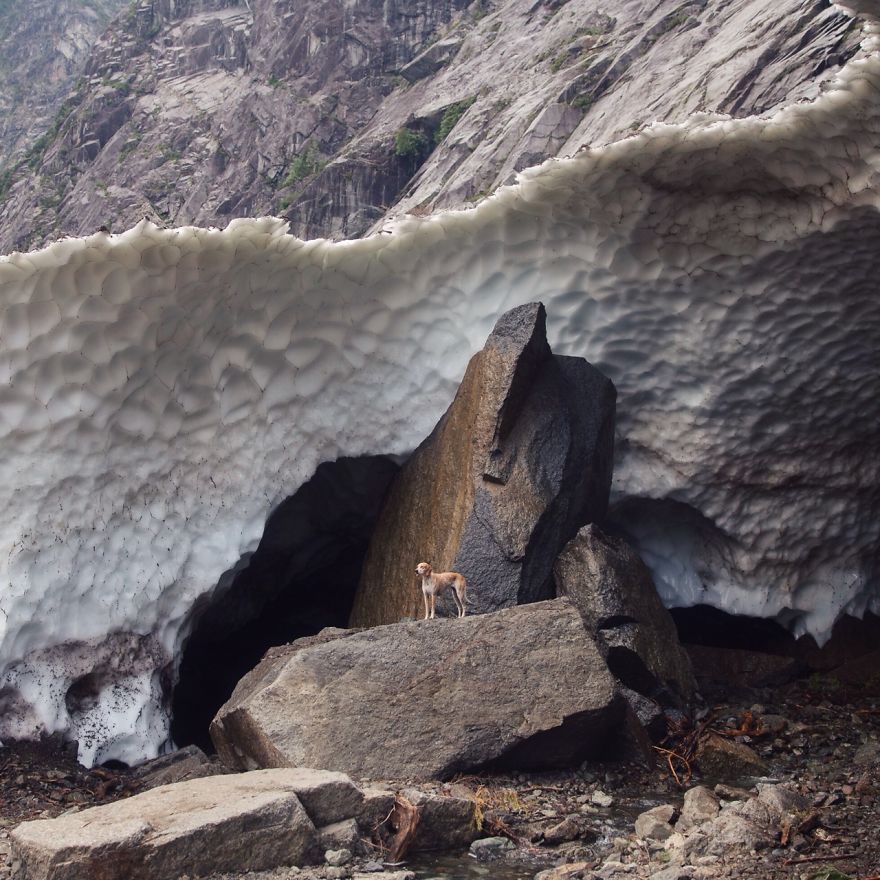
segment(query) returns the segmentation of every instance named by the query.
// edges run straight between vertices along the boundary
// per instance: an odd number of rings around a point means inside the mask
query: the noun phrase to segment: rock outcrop
[[[375,625],[423,615],[422,595],[413,570],[419,561],[429,561],[436,571],[458,570],[468,579],[468,612],[480,613],[553,596],[552,567],[557,554],[582,524],[601,518],[606,511],[611,479],[615,401],[614,384],[583,359],[552,355],[546,337],[546,314],[542,304],[530,303],[501,315],[483,350],[472,358],[453,402],[430,436],[420,445],[395,479],[372,538],[351,615],[352,626]]]
[[[554,575],[558,594],[570,597],[580,610],[589,627],[605,650],[609,668],[624,685],[642,695],[664,702],[686,701],[694,696],[695,686],[690,660],[685,650],[680,646],[674,622],[658,596],[651,574],[635,550],[623,540],[606,535],[595,525],[587,525],[566,546],[554,565]]]
[[[613,679],[573,603],[564,599],[508,609],[479,617],[394,624],[358,632],[345,631],[269,651],[260,665],[243,679],[211,725],[211,734],[221,759],[231,767],[244,768],[303,765],[335,769],[370,778],[441,778],[496,763],[526,768],[566,767],[602,753],[622,714]]]

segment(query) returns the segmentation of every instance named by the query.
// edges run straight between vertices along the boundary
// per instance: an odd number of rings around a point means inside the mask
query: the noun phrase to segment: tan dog
[[[425,619],[435,618],[435,609],[436,597],[451,588],[458,611],[458,618],[464,617],[466,613],[465,603],[466,583],[464,576],[457,572],[444,572],[434,573],[430,564],[425,562],[420,562],[416,568],[416,574],[422,579],[422,588],[425,605]]]

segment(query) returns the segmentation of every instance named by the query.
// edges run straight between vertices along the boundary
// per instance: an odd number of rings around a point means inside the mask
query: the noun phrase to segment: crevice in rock
[[[597,622],[596,626],[598,631],[609,630],[618,628],[627,624],[636,624],[637,622],[633,616],[625,615],[615,615],[604,618],[600,618]]]
[[[207,728],[217,710],[228,699],[239,679],[257,664],[268,648],[316,633],[328,626],[346,627],[367,547],[387,490],[400,465],[394,459],[384,456],[367,456],[322,463],[313,477],[271,513],[257,549],[224,575],[210,599],[193,609],[189,637],[184,644],[171,706],[171,736],[178,747],[192,744],[213,751]]]

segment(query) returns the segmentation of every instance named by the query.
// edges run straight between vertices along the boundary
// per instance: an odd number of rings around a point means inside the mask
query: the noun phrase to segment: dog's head
[[[420,562],[416,567],[416,572],[417,576],[421,577],[425,577],[430,576],[432,569],[431,565],[425,562]]]

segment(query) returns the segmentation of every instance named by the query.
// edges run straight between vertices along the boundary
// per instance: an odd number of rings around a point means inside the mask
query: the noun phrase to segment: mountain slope
[[[52,120],[87,60],[91,47],[112,17],[124,7],[126,0],[29,0],[0,0],[0,172],[12,162],[14,156],[27,150],[52,125]]]
[[[770,10],[762,0],[712,0],[600,3],[590,0],[427,0],[415,4],[365,0],[251,0],[240,4],[230,0],[142,0],[95,47],[71,111],[47,140],[44,151],[0,186],[0,252],[36,246],[63,234],[86,234],[105,224],[117,231],[146,216],[162,224],[226,225],[234,217],[275,214],[290,218],[292,231],[303,237],[361,235],[393,211],[424,212],[467,204],[512,179],[516,171],[547,158],[620,139],[656,120],[677,121],[697,111],[749,115],[817,94],[823,81],[858,50],[860,27],[825,0],[783,0]]]

